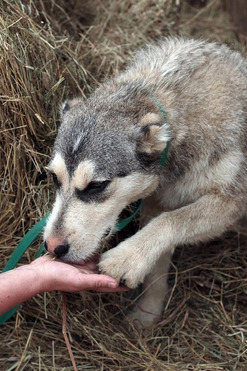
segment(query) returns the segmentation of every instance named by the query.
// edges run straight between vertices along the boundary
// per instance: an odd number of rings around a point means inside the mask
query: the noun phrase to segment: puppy
[[[147,46],[136,54],[124,72],[104,83],[86,100],[77,98],[64,103],[61,112],[62,122],[56,139],[53,156],[49,166],[57,190],[55,203],[44,233],[47,249],[66,261],[75,262],[88,259],[97,252],[103,239],[112,234],[121,212],[128,205],[142,198],[143,202],[141,213],[143,227],[137,233],[101,256],[99,269],[132,289],[143,283],[144,293],[138,303],[134,317],[138,322],[140,328],[149,327],[158,320],[162,312],[167,286],[167,276],[171,256],[176,246],[183,244],[193,244],[219,236],[245,214],[247,199],[247,129],[246,125],[247,103],[247,62],[238,52],[231,51],[227,46],[182,38],[168,38],[155,45]],[[166,162],[161,165],[161,159],[169,145]]]

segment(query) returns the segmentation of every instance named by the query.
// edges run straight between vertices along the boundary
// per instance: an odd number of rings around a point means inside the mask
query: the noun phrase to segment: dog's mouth
[[[63,260],[74,264],[82,266],[86,266],[90,269],[94,271],[98,271],[97,266],[98,263],[102,254],[105,250],[109,249],[109,244],[107,244],[107,240],[112,236],[112,232],[113,228],[109,227],[102,236],[98,247],[97,250],[88,257],[84,259],[70,259],[70,257],[65,254],[58,256],[58,255],[56,256]]]
[[[97,252],[92,255],[88,258],[78,263],[81,265],[85,265],[91,269],[94,270],[98,270],[97,267],[98,264],[101,256],[104,250],[105,250],[104,241],[105,243],[110,236],[111,238],[112,232],[112,228],[109,227],[105,232],[102,237],[101,240],[100,247]]]
[[[103,235],[101,239],[100,247],[98,248],[97,252],[93,253],[90,257],[87,258],[77,262],[76,264],[80,265],[85,266],[85,265],[92,270],[97,271],[97,266],[99,262],[100,258],[102,254],[105,249],[105,243],[107,240],[112,234],[112,228],[109,227]]]
[[[94,271],[98,271],[97,265],[98,265],[100,258],[101,254],[98,252],[88,258],[84,260],[81,260],[76,263],[77,265],[86,266],[91,270]]]

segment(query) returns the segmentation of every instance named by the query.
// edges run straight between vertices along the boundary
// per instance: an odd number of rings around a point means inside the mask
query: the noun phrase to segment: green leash
[[[127,226],[134,218],[137,215],[141,208],[142,204],[142,199],[141,199],[137,201],[137,204],[135,210],[129,217],[122,220],[116,223],[115,227],[114,228],[113,233],[115,233],[121,230]]]
[[[10,257],[7,263],[3,269],[1,273],[14,269],[17,264],[28,248],[37,238],[42,232],[50,214],[48,214],[32,227],[22,239]],[[137,203],[135,211],[129,217],[124,219],[117,222],[114,229],[114,233],[119,231],[126,227],[134,218],[140,210],[142,205],[142,199],[139,199]],[[17,312],[21,305],[19,304],[0,316],[0,325],[7,321]],[[169,147],[169,140],[161,156],[160,161],[160,168],[162,168],[167,158]],[[151,98],[157,106],[165,122],[169,128],[166,116],[164,111],[157,100],[150,94],[149,94]],[[44,244],[42,244],[36,253],[35,258],[37,258],[45,251]]]
[[[28,248],[33,242],[42,232],[47,220],[48,216],[48,215],[42,219],[32,227],[22,239],[11,256],[1,273],[7,272],[15,267]],[[16,306],[0,316],[0,325],[2,324],[11,318],[17,311],[20,308],[21,304],[17,306]],[[42,244],[38,250],[35,256],[35,258],[39,257],[45,249],[44,248],[44,244]]]

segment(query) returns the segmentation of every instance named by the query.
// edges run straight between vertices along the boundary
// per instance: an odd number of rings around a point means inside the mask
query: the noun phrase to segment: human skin
[[[54,260],[53,256],[47,255],[39,258],[29,264],[21,266],[10,271],[0,274],[0,314],[4,313],[13,307],[23,302],[40,293],[52,291],[56,290],[68,292],[75,292],[85,290],[93,290],[101,292],[109,292],[126,291],[128,288],[119,287],[117,282],[111,277],[101,274],[97,274],[96,267],[92,262],[90,266],[82,265],[74,265],[62,262],[58,259]]]

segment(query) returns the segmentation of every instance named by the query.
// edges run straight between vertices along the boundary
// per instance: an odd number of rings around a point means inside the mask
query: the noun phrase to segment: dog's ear
[[[139,126],[139,134],[138,147],[138,151],[143,152],[149,154],[161,153],[165,148],[170,138],[169,135],[169,127],[159,115],[154,113],[147,113],[141,120]]]
[[[78,97],[76,98],[72,98],[74,99],[67,100],[61,105],[60,112],[61,116],[62,116],[73,107],[80,103],[83,103],[84,101],[82,97]]]

